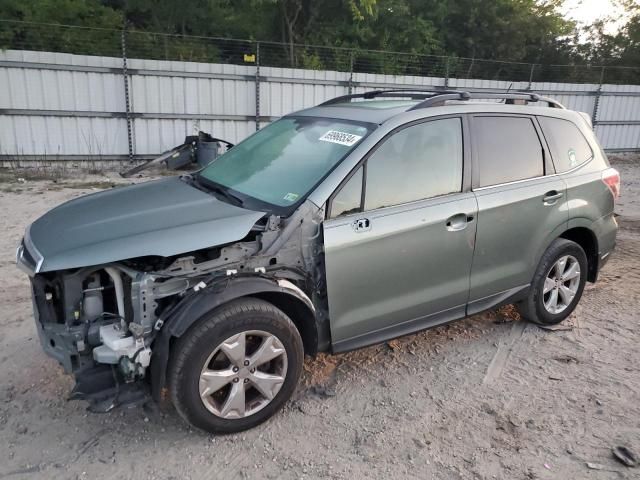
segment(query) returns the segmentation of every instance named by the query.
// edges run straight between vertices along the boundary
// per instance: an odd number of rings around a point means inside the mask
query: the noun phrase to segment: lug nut
[[[245,378],[244,381],[245,384],[249,382],[249,380]]]
[[[233,367],[232,371],[235,373],[239,371],[239,368],[237,367]]]
[[[250,369],[250,373],[253,373],[251,374],[255,373],[255,368],[251,368],[253,369]]]
[[[234,378],[233,381],[234,383],[238,383],[239,382],[239,378]]]
[[[244,363],[245,366],[248,366],[250,362],[248,361],[250,360],[245,360]]]

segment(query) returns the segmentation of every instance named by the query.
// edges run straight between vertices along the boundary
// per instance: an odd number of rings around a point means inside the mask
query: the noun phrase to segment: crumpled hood
[[[25,244],[30,245],[43,257],[41,272],[95,265],[144,256],[169,256],[238,241],[247,235],[253,226],[266,213],[248,210],[220,201],[215,197],[193,187],[176,177],[113,189],[81,197],[60,205],[39,218],[29,227]]]

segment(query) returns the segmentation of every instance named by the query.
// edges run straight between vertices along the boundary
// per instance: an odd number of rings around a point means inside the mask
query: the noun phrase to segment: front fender
[[[254,275],[224,278],[213,283],[197,292],[192,292],[179,302],[163,320],[164,324],[153,344],[153,354],[150,367],[152,396],[157,401],[162,400],[162,392],[165,387],[170,348],[171,338],[179,337],[185,334],[189,328],[207,313],[224,304],[241,297],[254,296],[274,293],[287,295],[301,303],[308,309],[313,321],[313,328],[316,329],[315,314],[315,307],[307,295],[300,289],[288,280]],[[317,329],[313,336],[317,343]]]
[[[258,276],[248,276],[222,280],[210,285],[188,302],[173,315],[166,319],[165,323],[172,336],[179,337],[183,335],[191,325],[208,312],[232,300],[243,297],[270,292],[280,293],[291,295],[304,303],[315,317],[315,308],[307,295],[292,283],[284,279],[275,279]]]

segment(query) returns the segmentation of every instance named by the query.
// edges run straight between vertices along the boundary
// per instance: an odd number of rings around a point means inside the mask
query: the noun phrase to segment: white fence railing
[[[256,126],[293,111],[314,105],[335,96],[382,87],[445,87],[445,78],[355,73],[236,65],[133,59],[127,60],[128,102],[125,87],[122,59],[46,52],[8,50],[0,53],[0,160],[41,160],[94,159],[111,160],[154,156],[183,142],[184,137],[200,129],[235,143],[256,130]],[[594,119],[596,132],[605,149],[612,151],[640,150],[640,85],[613,85],[516,82],[451,78],[446,87],[472,90],[493,89],[510,90],[527,89],[554,97],[569,108],[589,113]]]

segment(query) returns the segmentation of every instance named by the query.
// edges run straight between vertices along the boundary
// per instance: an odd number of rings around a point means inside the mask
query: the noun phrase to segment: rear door
[[[524,292],[530,283],[540,258],[550,240],[566,229],[568,214],[565,182],[555,172],[536,118],[528,116],[504,116],[488,114],[472,116],[473,165],[472,182],[478,205],[478,220],[475,251],[471,273],[468,313],[472,314],[504,301],[510,301],[516,296]]]
[[[354,348],[415,331],[444,321],[463,316],[468,295],[469,277],[475,233],[476,200],[470,189],[470,175],[463,183],[464,158],[469,159],[469,150],[464,147],[462,117],[448,117],[405,126],[393,132],[378,145],[334,194],[329,201],[328,219],[324,223],[324,239],[329,309],[334,350],[339,351]]]

